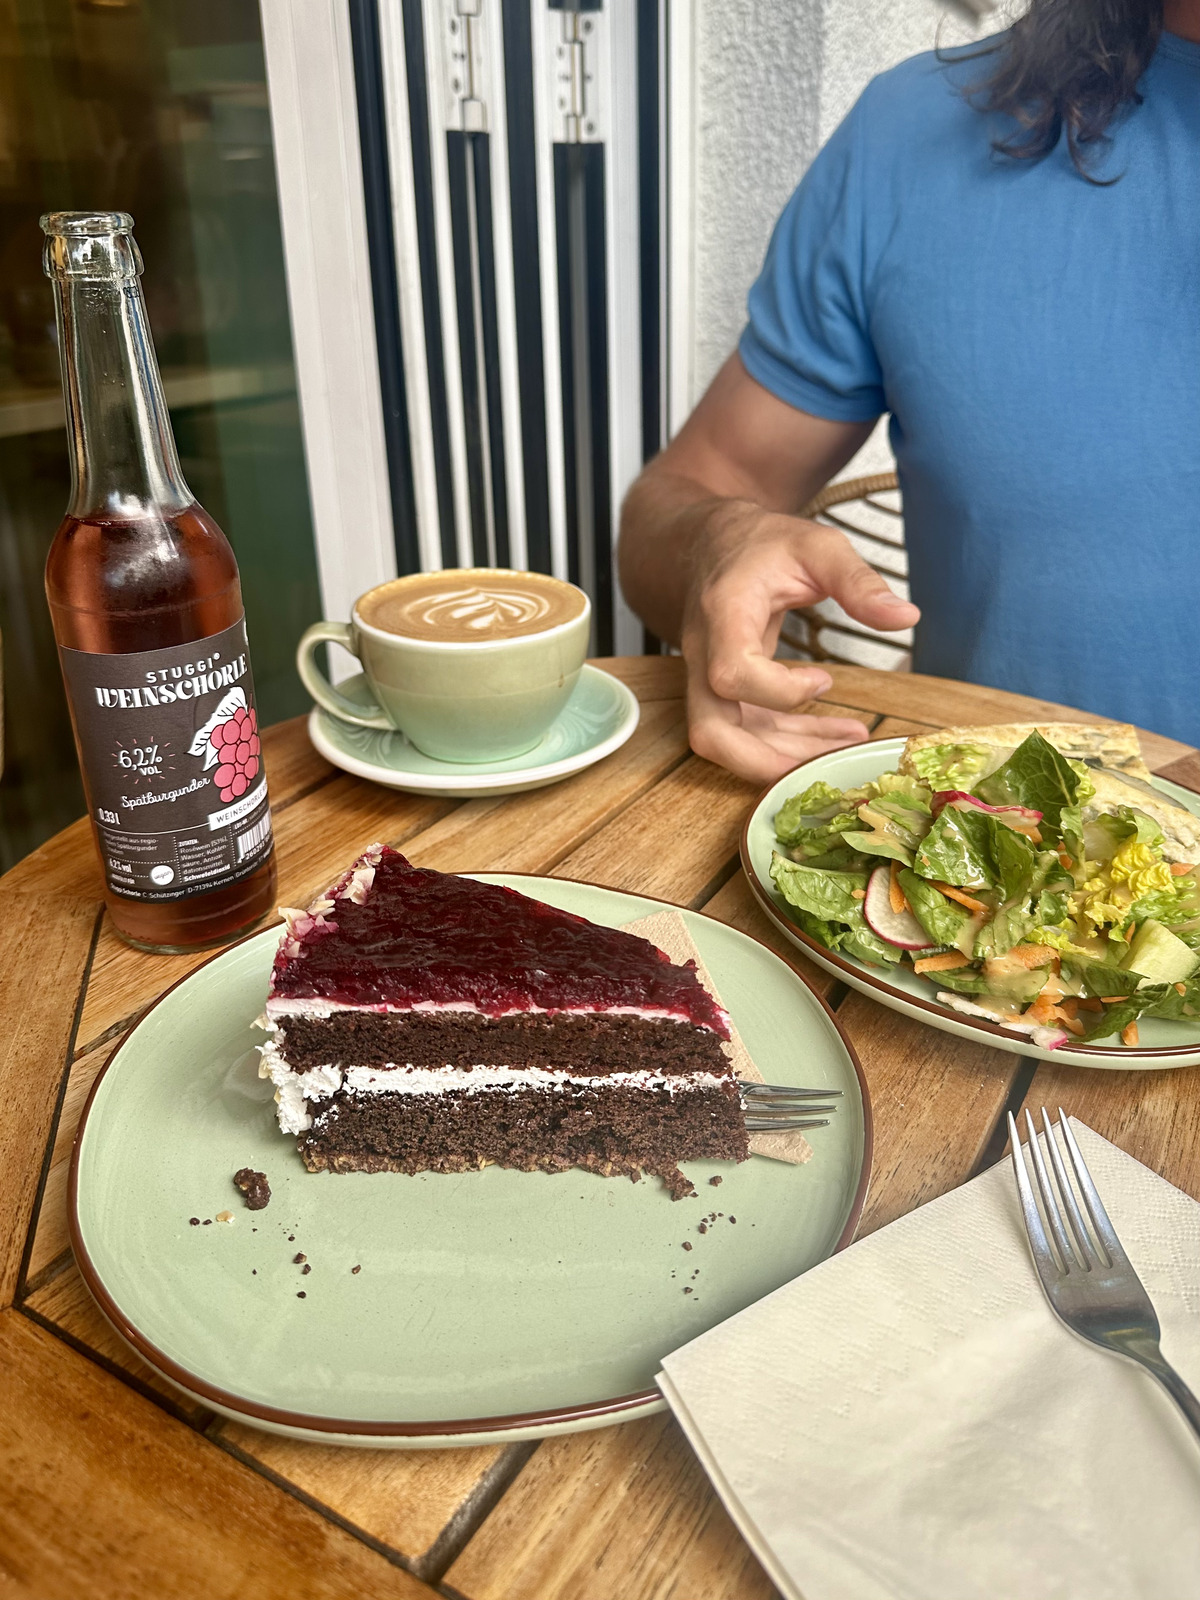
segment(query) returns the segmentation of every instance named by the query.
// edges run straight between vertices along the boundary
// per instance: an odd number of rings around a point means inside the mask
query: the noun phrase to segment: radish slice
[[[890,863],[885,862],[874,869],[868,881],[863,907],[864,918],[873,932],[886,942],[906,950],[920,950],[932,948],[928,934],[909,909],[897,913],[892,908],[890,896]]]
[[[1040,811],[1019,805],[995,806],[985,803],[966,791],[938,791],[932,797],[931,808],[935,818],[945,806],[951,805],[960,810],[976,810],[997,816],[1006,821],[1017,820],[1032,824],[1039,823],[1044,816]]]

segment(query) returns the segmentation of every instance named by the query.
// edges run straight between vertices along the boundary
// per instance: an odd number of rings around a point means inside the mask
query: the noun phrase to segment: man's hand
[[[831,679],[821,667],[772,659],[786,611],[832,597],[854,619],[880,631],[908,628],[919,618],[917,608],[894,593],[836,530],[793,516],[765,511],[750,502],[726,501],[711,510],[693,546],[691,580],[685,596],[682,647],[688,670],[689,737],[693,751],[753,781],[769,784],[800,762],[868,737],[868,729],[858,720],[800,713],[799,708],[831,687]]]
[[[620,547],[621,580],[627,599],[658,637],[681,644],[688,665],[690,738],[695,751],[756,782],[770,782],[801,761],[868,736],[857,720],[801,714],[797,709],[832,686],[821,667],[772,660],[785,612],[832,596],[854,620],[882,631],[908,628],[919,618],[917,608],[893,594],[839,532],[794,515],[843,467],[868,438],[873,422],[833,422],[790,407],[753,380],[736,355],[730,357],[679,434],[634,484],[624,506]]]

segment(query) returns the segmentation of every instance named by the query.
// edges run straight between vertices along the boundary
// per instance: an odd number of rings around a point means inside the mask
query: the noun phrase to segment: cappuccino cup
[[[306,630],[296,654],[301,680],[316,703],[340,720],[368,728],[401,732],[425,755],[458,763],[486,763],[518,756],[532,750],[561,712],[576,683],[586,655],[590,626],[590,601],[577,587],[544,574],[493,568],[470,568],[409,575],[378,585],[355,601],[350,623],[322,621]],[[366,706],[338,692],[313,659],[319,643],[336,642],[359,660],[376,702]]]

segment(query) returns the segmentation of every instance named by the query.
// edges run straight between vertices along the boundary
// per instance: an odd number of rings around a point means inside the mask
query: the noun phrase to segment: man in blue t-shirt
[[[676,439],[644,472],[625,503],[620,558],[625,595],[656,634],[681,643],[688,664],[690,737],[697,752],[764,783],[811,756],[867,736],[859,722],[797,714],[796,708],[831,685],[821,668],[771,660],[786,610],[832,596],[852,618],[882,631],[916,626],[914,670],[1020,691],[1200,743],[1196,608],[1200,555],[1200,0],[1035,0],[1017,26],[978,50],[919,56],[874,80],[813,164],[777,224],[740,344]],[[837,533],[795,513],[851,458],[886,411],[903,493],[913,606],[893,594]]]

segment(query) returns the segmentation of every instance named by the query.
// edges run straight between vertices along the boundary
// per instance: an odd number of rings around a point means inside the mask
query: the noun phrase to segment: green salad
[[[902,762],[913,770],[886,773],[861,787],[843,790],[818,782],[788,799],[773,819],[779,846],[773,856],[770,876],[803,932],[825,947],[878,967],[910,966],[937,985],[937,999],[951,1008],[1030,1034],[1045,1047],[1118,1035],[1125,1045],[1136,1044],[1139,1017],[1200,1018],[1200,890],[1196,864],[1182,859],[1173,835],[1134,803],[1099,807],[1089,765],[1066,757],[1036,731],[996,766],[985,748],[967,744],[926,746]],[[1151,811],[1173,804],[1147,789]]]

